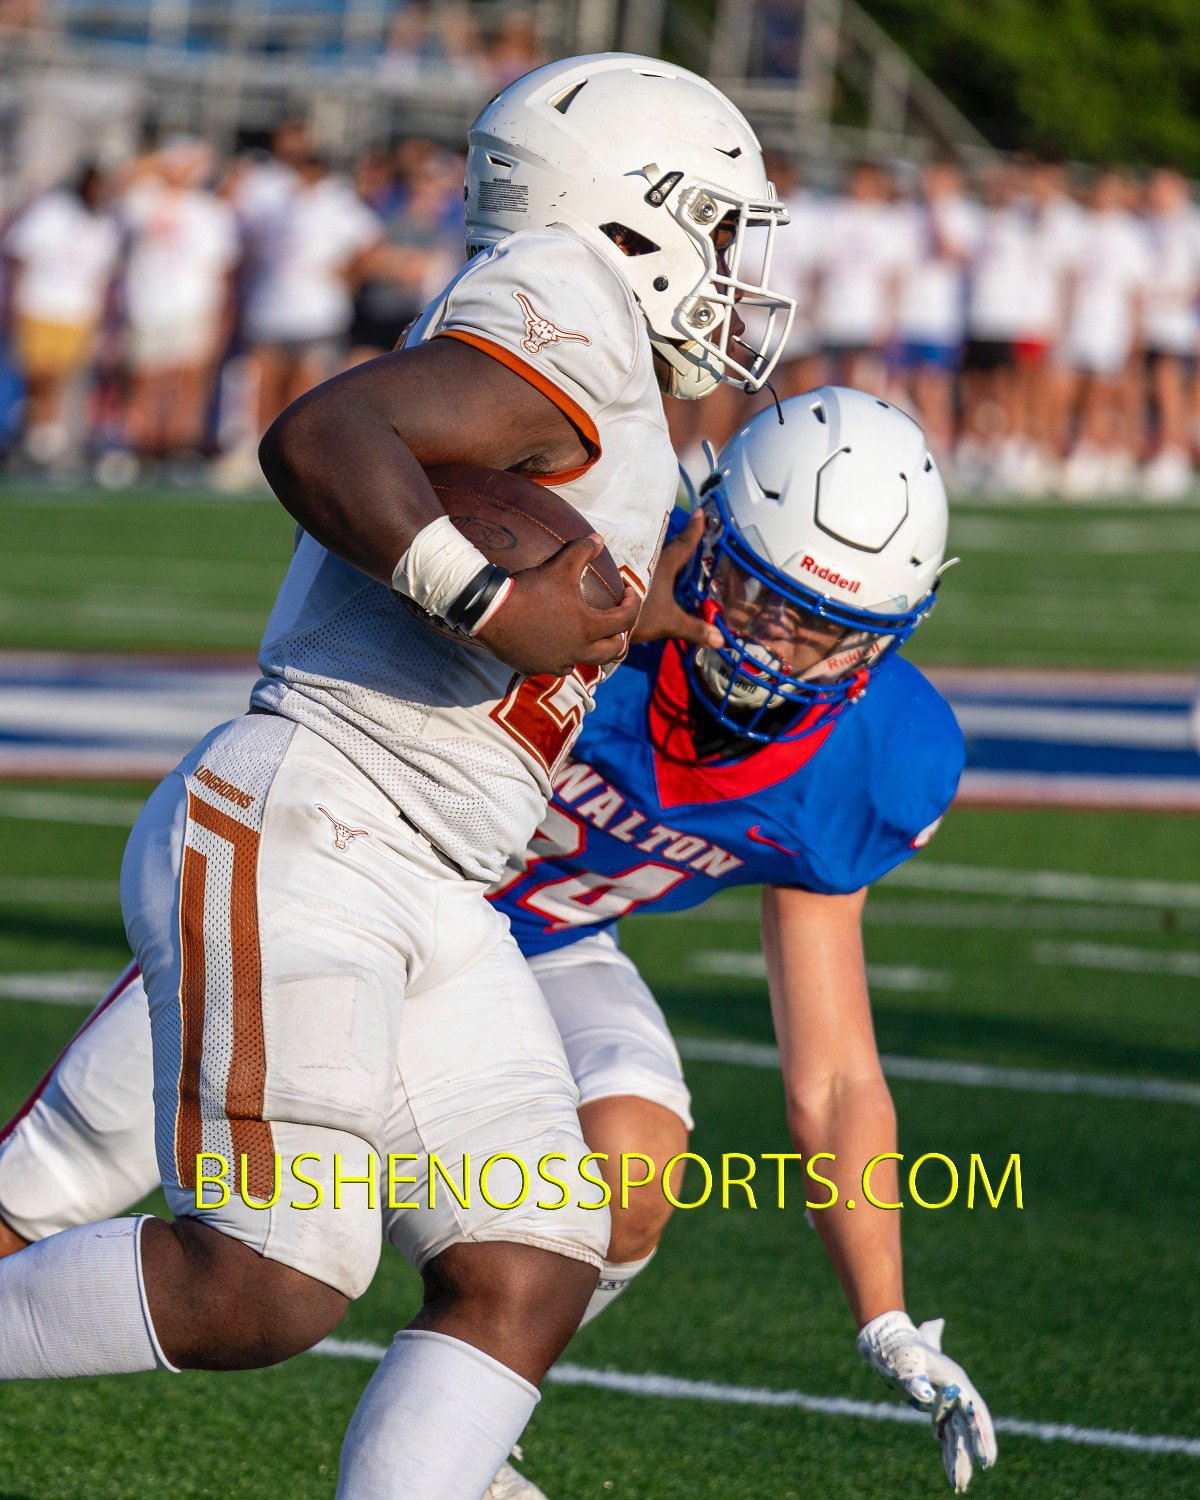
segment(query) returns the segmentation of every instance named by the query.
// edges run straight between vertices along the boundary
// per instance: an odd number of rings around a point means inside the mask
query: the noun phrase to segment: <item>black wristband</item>
[[[446,625],[460,633],[469,635],[482,618],[500,590],[510,579],[509,573],[497,565],[489,563],[477,573],[444,611],[442,617]]]

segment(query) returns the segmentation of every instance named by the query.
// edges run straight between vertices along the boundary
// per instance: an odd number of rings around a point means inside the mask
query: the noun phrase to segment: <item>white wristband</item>
[[[484,554],[460,533],[449,516],[443,515],[428,524],[418,532],[394,569],[391,582],[393,590],[407,596],[429,613],[440,618],[467,586],[490,563]]]

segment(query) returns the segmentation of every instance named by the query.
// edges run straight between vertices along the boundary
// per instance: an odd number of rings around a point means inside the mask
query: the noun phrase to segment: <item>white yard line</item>
[[[1176,908],[1200,911],[1200,883],[1043,870],[1022,870],[942,862],[928,859],[907,862],[886,877],[887,886],[970,895],[992,895],[1033,900],[1109,902],[1118,905]],[[133,799],[87,796],[70,792],[0,789],[0,816],[27,820],[129,827],[140,811],[143,802]],[[757,902],[720,897],[694,913],[678,913],[679,919],[695,916],[702,920],[757,916]]]
[[[887,875],[881,885],[885,892],[902,888],[960,895],[997,896],[1024,901],[1091,902],[1130,906],[1200,911],[1200,883],[1133,877],[1110,876],[1051,870],[1028,870],[941,862],[931,859],[916,859],[905,863]],[[703,907],[676,915],[680,918],[692,916],[700,920],[753,918],[760,912],[756,898],[720,895]],[[886,896],[876,902],[874,910],[885,904]]]
[[[887,1076],[903,1080],[977,1088],[1160,1102],[1200,1107],[1200,1084],[1176,1080],[1012,1067],[884,1054],[882,1060]],[[0,997],[52,1004],[83,1004],[100,999],[111,984],[112,975],[106,972],[0,973]],[[775,1070],[780,1066],[776,1046],[733,1038],[678,1037],[679,1050],[685,1060]],[[931,972],[900,969],[899,976],[906,988],[918,987],[909,980],[915,973],[925,988]],[[115,888],[105,887],[106,900],[115,900]],[[4,883],[0,881],[0,899],[4,898]],[[102,883],[78,882],[81,886]]]
[[[1039,964],[1115,972],[1167,975],[1184,978],[1200,978],[1200,952],[1174,952],[1152,949],[1102,944],[1040,942],[1033,948],[1033,959]]]
[[[868,926],[1031,931],[1095,930],[1110,933],[1123,930],[1156,932],[1162,930],[1162,914],[1148,908],[1121,909],[1099,905],[1059,905],[1042,907],[1028,904],[1011,905],[992,901],[906,899],[894,895],[869,901],[863,918]],[[1176,916],[1176,926],[1189,932],[1200,929],[1199,916],[1189,913]]]
[[[0,816],[17,820],[85,824],[129,828],[138,816],[144,804],[143,800],[110,797],[95,797],[74,793],[30,791],[0,788]]]
[[[1076,1095],[1172,1103],[1200,1107],[1200,1084],[1174,1080],[1010,1067],[937,1059],[927,1059],[884,1054],[881,1059],[887,1076],[903,1080],[986,1089],[997,1089],[1061,1095]],[[677,1037],[680,1054],[685,1060],[745,1066],[775,1071],[780,1065],[775,1045],[720,1038]]]
[[[1153,517],[1154,527],[1143,522],[1105,517],[1091,517],[1087,526],[1068,529],[1053,521],[1043,530],[1034,517],[1011,518],[980,515],[957,515],[952,523],[953,545],[971,551],[999,551],[1025,554],[1035,540],[1038,547],[1049,548],[1056,545],[1090,555],[1152,554],[1163,548],[1173,552],[1197,550],[1200,545],[1200,533],[1193,515],[1170,514],[1164,510]]]
[[[637,1397],[710,1402],[723,1405],[800,1410],[818,1415],[926,1426],[929,1416],[902,1405],[841,1397],[814,1396],[802,1392],[760,1388],[655,1374],[593,1369],[570,1363],[559,1363],[546,1376],[549,1384],[598,1389]],[[997,1417],[994,1424],[998,1432],[1050,1442],[1200,1458],[1200,1438],[1134,1433],[1056,1423],[1034,1422],[1019,1418]],[[310,1351],[318,1356],[379,1361],[386,1352],[386,1346],[368,1342],[328,1338]]]
[[[0,879],[0,903],[34,906],[66,905],[115,906],[119,900],[119,886],[116,880],[80,878],[13,877]]]
[[[885,877],[889,885],[928,890],[1046,900],[1091,900],[1133,905],[1200,910],[1200,883],[1041,870],[1022,870],[918,860],[912,860]]]
[[[1099,904],[1039,907],[1026,904],[1010,905],[988,901],[907,899],[897,895],[874,895],[865,908],[864,920],[867,926],[991,930],[1052,931],[1075,930],[1122,931],[1162,931],[1162,915],[1150,908],[1120,910]],[[762,905],[754,896],[719,896],[702,906],[660,914],[678,923],[737,924],[759,920]],[[1200,914],[1186,913],[1175,918],[1178,928],[1188,931],[1200,930]]]
[[[691,956],[688,966],[694,972],[736,978],[760,978],[766,975],[765,959],[761,951],[739,950],[705,950]],[[867,966],[868,980],[875,989],[909,992],[947,989],[950,983],[950,976],[945,972],[912,966],[871,964]]]
[[[96,1004],[111,990],[113,982],[112,972],[14,973],[0,974],[0,998],[60,1005]]]

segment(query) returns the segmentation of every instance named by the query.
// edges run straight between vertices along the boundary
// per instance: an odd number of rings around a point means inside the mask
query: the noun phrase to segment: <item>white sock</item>
[[[455,1338],[430,1331],[405,1331],[397,1334],[359,1401],[343,1444],[336,1500],[480,1500],[525,1428],[539,1399],[538,1389],[491,1356]]]
[[[0,1380],[53,1378],[174,1369],[164,1356],[152,1328],[142,1281],[140,1253],[141,1226],[146,1216],[116,1219],[63,1231],[0,1260]]]
[[[656,1252],[652,1250],[649,1255],[638,1261],[622,1263],[604,1262],[596,1288],[590,1299],[579,1327],[585,1326],[612,1304],[626,1289],[629,1285],[649,1264]]]

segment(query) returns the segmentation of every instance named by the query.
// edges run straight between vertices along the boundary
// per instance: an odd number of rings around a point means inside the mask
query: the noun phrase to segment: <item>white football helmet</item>
[[[598,248],[613,262],[638,298],[656,350],[672,368],[671,394],[694,399],[724,381],[754,392],[768,379],[785,343],[795,311],[795,299],[768,288],[774,235],[788,215],[765,174],[760,144],[745,117],[708,81],[673,64],[629,54],[606,53],[561,60],[532,71],[496,96],[471,126],[466,174],[466,223],[469,254],[521,229],[565,226]],[[740,343],[734,315],[735,300],[752,320],[757,348]],[[758,270],[746,268],[748,228],[760,229],[749,248]]]
[[[750,739],[769,740],[787,732],[814,706],[855,698],[866,688],[871,671],[918,627],[931,610],[944,563],[949,511],[944,485],[920,427],[893,405],[859,390],[825,386],[761,412],[726,443],[698,497],[709,518],[704,540],[677,586],[681,604],[715,623],[725,639],[721,648],[699,648],[688,667],[705,703],[725,726]]]

